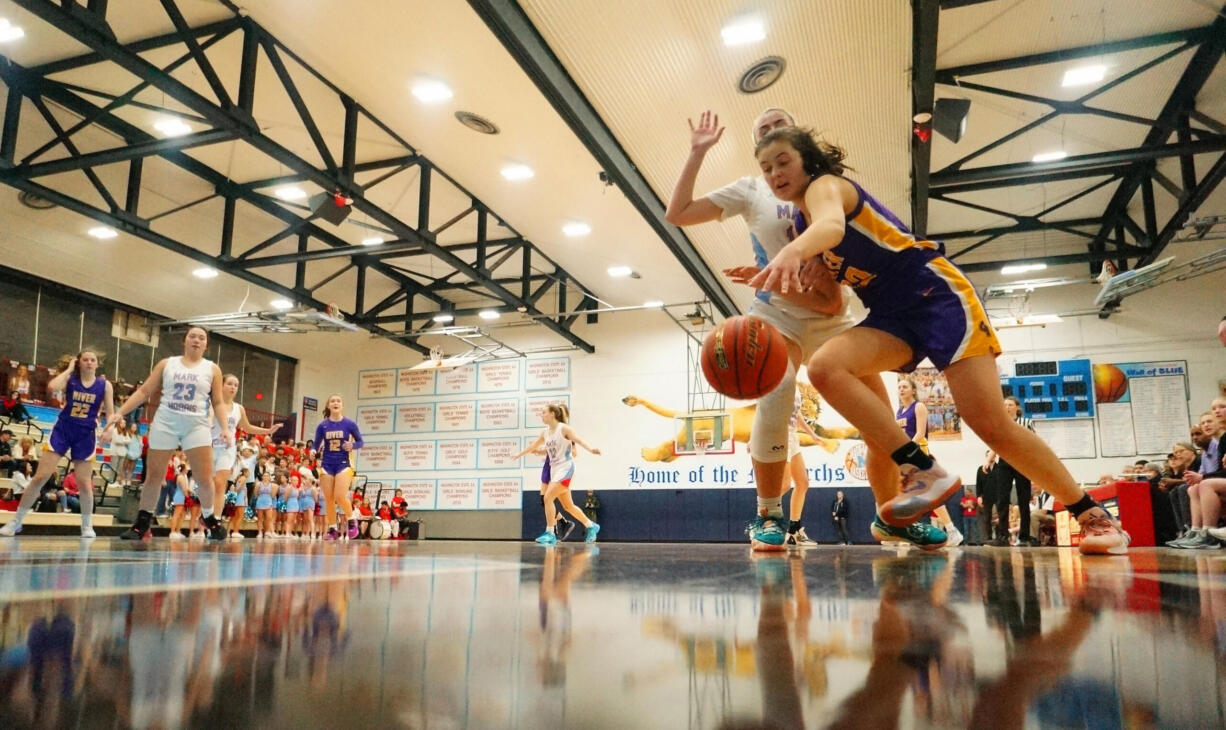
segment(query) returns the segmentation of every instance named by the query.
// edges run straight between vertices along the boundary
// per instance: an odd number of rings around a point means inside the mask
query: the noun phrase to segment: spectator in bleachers
[[[22,395],[14,390],[7,398],[0,398],[0,415],[9,418],[11,422],[17,423],[21,423],[30,421],[30,416],[24,405]]]
[[[1159,489],[1167,493],[1176,525],[1176,538],[1182,538],[1191,525],[1191,513],[1185,473],[1195,465],[1199,465],[1199,455],[1197,449],[1190,442],[1179,442],[1174,445],[1171,456],[1159,482]]]
[[[126,428],[126,449],[122,457],[119,478],[121,484],[131,484],[134,476],[136,464],[140,458],[143,447],[143,440],[139,430],[139,425],[134,421]]]
[[[34,442],[31,437],[27,436],[18,440],[17,444],[13,449],[14,462],[37,462],[38,456]]]
[[[14,457],[13,448],[15,445],[12,441],[13,433],[9,430],[5,429],[0,434],[0,473],[7,477],[11,476],[19,459]]]
[[[1201,414],[1198,422],[1202,434],[1208,435],[1210,439],[1201,456],[1198,471],[1189,470],[1185,473],[1191,510],[1191,528],[1184,538],[1170,542],[1168,546],[1186,549],[1218,549],[1226,538],[1226,532],[1217,527],[1221,511],[1221,497],[1226,491],[1226,470],[1222,445],[1223,437],[1226,433],[1226,398],[1214,399],[1212,411]]]
[[[24,492],[32,479],[35,470],[34,465],[36,462],[23,461],[13,473],[11,477],[12,483],[12,499],[18,499]]]
[[[80,493],[75,470],[69,470],[62,481],[57,496],[63,512],[80,513],[81,509],[80,502]]]
[[[8,390],[21,395],[23,399],[28,399],[31,395],[31,383],[29,377],[29,373],[26,365],[19,365],[15,373],[10,379],[8,386]]]

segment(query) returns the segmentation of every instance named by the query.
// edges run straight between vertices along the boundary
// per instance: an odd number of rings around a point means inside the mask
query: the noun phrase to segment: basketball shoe
[[[593,522],[591,525],[585,528],[584,537],[584,542],[589,544],[596,542],[598,532],[600,531],[600,524]]]
[[[882,521],[896,527],[904,527],[915,522],[942,504],[961,487],[961,481],[958,476],[950,474],[934,460],[930,468],[922,470],[911,464],[899,465],[902,476],[902,487],[900,495],[879,506],[879,515]]]
[[[785,541],[790,520],[781,516],[777,517],[759,515],[748,525],[746,531],[750,538],[752,549],[759,551],[780,551],[785,549]]]
[[[870,527],[870,531],[874,538],[883,543],[890,542],[907,542],[915,545],[925,550],[937,550],[947,545],[948,535],[942,530],[933,526],[925,520],[905,527],[895,527],[887,524],[877,515]]]

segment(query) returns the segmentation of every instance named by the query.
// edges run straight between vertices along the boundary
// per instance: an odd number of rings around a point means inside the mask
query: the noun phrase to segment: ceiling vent
[[[749,94],[760,92],[772,86],[782,75],[786,66],[784,58],[776,56],[770,56],[757,61],[748,68],[741,76],[738,83],[738,88],[742,93]]]
[[[490,135],[498,134],[500,130],[496,125],[487,119],[471,112],[463,111],[457,111],[455,114],[456,119],[462,124],[468,128],[480,133]]]

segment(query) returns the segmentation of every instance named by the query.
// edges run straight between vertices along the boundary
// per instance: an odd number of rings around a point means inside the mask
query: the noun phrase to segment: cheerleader
[[[307,480],[307,486],[303,487],[298,498],[299,508],[299,528],[307,540],[313,540],[317,538],[315,513],[317,500],[315,487]]]
[[[363,444],[361,433],[356,423],[343,416],[343,401],[340,395],[331,395],[324,408],[324,419],[317,425],[314,441],[320,445],[322,456],[320,467],[320,487],[324,497],[324,514],[327,520],[335,520],[337,506],[343,511],[347,525],[345,537],[352,539],[358,536],[359,528],[349,496],[349,489],[354,473],[352,462],[353,451],[362,448]],[[332,523],[324,540],[338,540],[341,536]]]
[[[243,468],[240,472],[234,483],[229,486],[229,491],[226,498],[226,507],[230,512],[230,530],[229,539],[236,541],[244,539],[240,529],[241,524],[248,502],[248,497],[246,485],[247,481],[247,469]]]
[[[285,527],[288,504],[291,487],[285,473],[278,472],[275,479],[275,498],[276,520],[272,539],[286,538]]]
[[[298,540],[300,504],[299,500],[302,490],[300,486],[295,485],[300,482],[295,478],[295,482],[289,484],[290,488],[286,500],[285,527],[285,535],[287,539]]]
[[[181,530],[182,523],[184,515],[191,509],[190,504],[191,487],[190,474],[185,464],[181,464],[177,468],[175,480],[175,489],[172,500],[173,510],[170,527],[169,539],[173,541],[186,539]]]
[[[107,419],[107,431],[115,425],[112,386],[106,379],[97,375],[98,357],[94,350],[84,349],[67,363],[49,384],[49,388],[66,390],[66,404],[59,415],[48,440],[43,445],[44,455],[40,460],[37,471],[25,490],[13,519],[0,529],[0,537],[12,537],[21,531],[23,521],[40,495],[44,484],[55,474],[59,462],[65,455],[71,459],[78,484],[84,486],[80,491],[81,515],[81,538],[92,538],[96,536],[92,526],[93,500],[92,477],[96,446],[95,434],[100,411]]]
[[[273,535],[274,519],[275,512],[273,496],[274,486],[270,481],[268,474],[264,472],[256,486],[254,506],[257,514],[257,524],[258,530],[257,539],[262,540]]]
[[[229,410],[222,395],[222,375],[217,365],[204,358],[208,342],[207,330],[193,325],[186,332],[183,340],[184,354],[160,360],[143,383],[107,421],[108,429],[156,394],[160,394],[160,404],[148,430],[148,453],[145,466],[139,513],[132,527],[120,536],[128,541],[149,539],[159,490],[149,482],[161,479],[174,448],[180,447],[186,452],[192,473],[205,485],[212,485],[213,459],[213,439],[210,427],[210,404],[213,417],[222,432],[221,439],[227,446],[233,439],[233,433],[226,433]],[[225,540],[228,532],[214,513],[213,489],[209,488],[200,493],[204,526],[210,539]]]

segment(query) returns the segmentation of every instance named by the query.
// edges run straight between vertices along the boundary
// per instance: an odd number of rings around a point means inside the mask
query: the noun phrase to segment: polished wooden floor
[[[491,728],[1110,727],[1210,728],[1224,726],[1226,631],[1226,554],[1137,549],[1125,557],[1083,559],[1068,549],[965,549],[930,555],[872,547],[819,547],[776,557],[757,557],[740,545],[567,544],[552,549],[512,542],[184,543],[22,537],[0,541],[0,728],[473,728]]]

